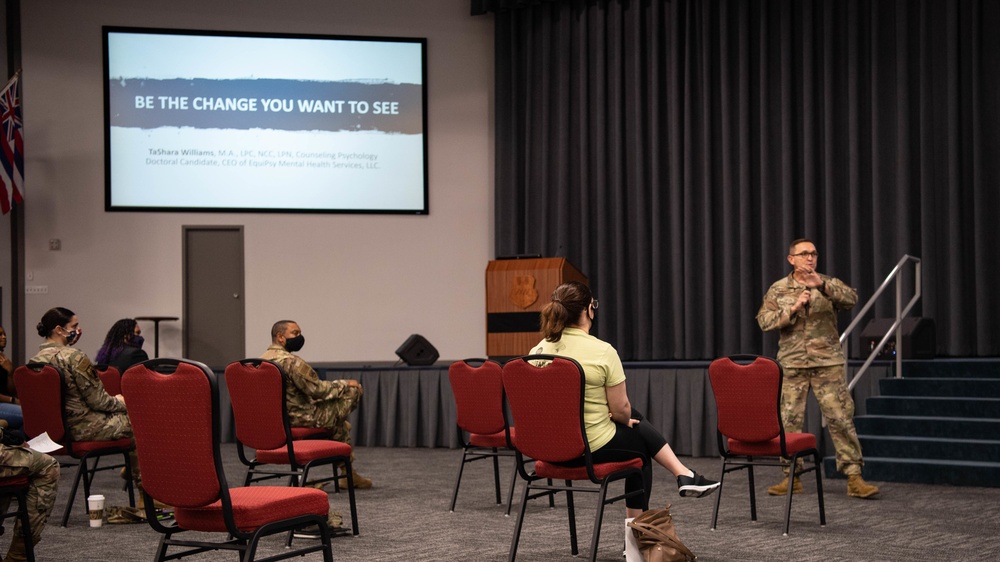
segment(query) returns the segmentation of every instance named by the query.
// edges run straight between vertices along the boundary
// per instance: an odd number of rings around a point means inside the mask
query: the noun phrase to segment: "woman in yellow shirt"
[[[705,478],[686,467],[677,457],[662,435],[636,411],[632,409],[626,391],[624,368],[616,350],[609,344],[589,334],[599,304],[587,286],[577,281],[558,286],[552,295],[552,300],[541,311],[541,327],[545,338],[532,350],[532,354],[545,354],[571,357],[583,367],[585,377],[584,422],[587,437],[594,462],[612,462],[641,457],[644,463],[642,477],[626,478],[625,487],[627,492],[643,486],[647,498],[631,497],[626,500],[626,510],[628,518],[637,517],[648,503],[652,482],[651,459],[664,467],[676,477],[680,496],[703,497],[715,491],[720,483]]]

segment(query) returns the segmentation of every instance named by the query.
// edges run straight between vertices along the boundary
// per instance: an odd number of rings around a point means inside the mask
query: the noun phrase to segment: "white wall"
[[[485,354],[485,268],[493,249],[493,19],[469,16],[469,0],[173,0],[168,2],[139,0],[32,0],[22,2],[26,202],[26,273],[34,277],[28,285],[48,285],[48,295],[27,295],[27,346],[29,358],[40,341],[33,327],[47,308],[63,305],[77,312],[86,335],[78,346],[93,357],[110,325],[120,317],[182,314],[181,225],[241,224],[245,227],[247,355],[258,355],[269,343],[269,328],[276,319],[289,318],[298,320],[308,341],[301,355],[312,361],[395,361],[394,349],[411,333],[421,333],[437,347],[444,360]],[[134,213],[104,213],[104,192],[101,25],[279,32],[424,37],[428,39],[429,189],[429,216]],[[181,355],[181,322],[161,324],[160,353],[168,357]],[[61,238],[62,251],[48,251],[50,238]],[[152,326],[143,325],[149,348]]]

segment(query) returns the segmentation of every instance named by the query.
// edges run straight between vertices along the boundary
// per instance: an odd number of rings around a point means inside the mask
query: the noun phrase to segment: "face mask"
[[[284,348],[288,351],[293,353],[298,351],[303,347],[304,343],[304,336],[300,334],[300,335],[293,338],[288,338],[284,344]]]
[[[68,332],[67,337],[66,335],[67,341],[67,345],[71,346],[78,342],[79,337],[79,333],[76,329],[72,331]]]
[[[144,337],[140,335],[136,335],[130,340],[130,345],[134,347],[141,348],[144,342]]]

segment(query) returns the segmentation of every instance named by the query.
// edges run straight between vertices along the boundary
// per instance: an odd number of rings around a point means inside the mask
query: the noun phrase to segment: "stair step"
[[[970,377],[1000,378],[1000,363],[995,359],[976,360],[972,359],[959,360],[945,359],[938,359],[934,360],[907,360],[903,362],[903,378],[920,377],[955,377],[959,378]]]
[[[867,480],[875,482],[899,482],[933,484],[943,484],[961,486],[1000,487],[1000,462],[979,462],[956,460],[940,460],[908,459],[877,457],[864,457],[863,477]],[[824,462],[824,471],[827,478],[846,478],[836,471],[835,457],[825,457]]]
[[[906,458],[977,461],[992,461],[1000,459],[1000,440],[980,439],[949,439],[903,436],[887,436],[858,434],[865,457]]]
[[[940,397],[918,396],[874,396],[867,399],[866,404],[868,413],[878,415],[915,416],[929,416],[959,418],[1000,418],[1000,398],[960,397],[954,396]]]
[[[948,396],[957,397],[961,396],[992,397],[1000,398],[1000,378],[970,377],[919,377],[913,378],[905,377],[900,379],[890,378],[879,380],[880,393],[884,396],[888,395],[897,396]]]
[[[974,439],[1000,435],[1000,419],[988,418],[921,416],[864,415],[855,417],[855,423],[858,433],[873,435],[895,435],[959,439]]]
[[[968,418],[929,416],[882,416],[870,415],[854,417],[854,425],[860,433],[868,435],[907,435],[915,437],[938,437],[952,439],[985,439],[1000,435],[1000,419],[988,418]]]

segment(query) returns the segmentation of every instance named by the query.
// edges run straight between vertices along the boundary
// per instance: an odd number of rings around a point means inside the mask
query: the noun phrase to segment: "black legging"
[[[615,421],[616,432],[612,439],[598,450],[592,452],[593,463],[616,462],[626,461],[639,457],[643,462],[641,476],[630,476],[625,479],[625,490],[628,492],[642,488],[645,492],[644,496],[633,496],[626,499],[627,508],[647,510],[652,484],[652,459],[668,442],[648,421],[641,421],[632,428]],[[585,462],[581,458],[578,462],[566,463],[568,465],[581,465]],[[637,412],[633,411],[632,417],[641,420],[641,416],[637,416]]]

